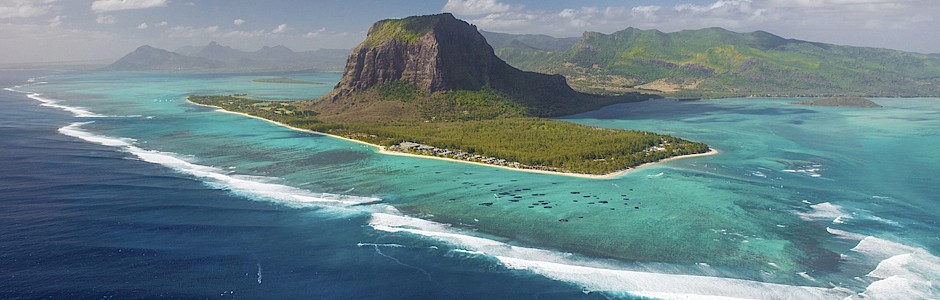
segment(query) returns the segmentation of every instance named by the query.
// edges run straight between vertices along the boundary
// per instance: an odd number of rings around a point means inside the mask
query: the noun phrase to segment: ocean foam
[[[869,299],[940,299],[940,285],[935,284],[940,278],[940,258],[923,249],[869,236],[860,241],[851,251],[861,254],[871,259],[881,259],[876,268],[867,274],[868,277],[878,280],[870,284],[860,296]]]
[[[41,93],[30,93],[26,95],[28,98],[33,99],[42,103],[41,105],[55,108],[70,112],[77,117],[107,117],[107,116],[91,112],[84,108],[71,106],[61,105],[58,101],[41,97]]]
[[[194,164],[179,157],[173,153],[142,149],[133,145],[134,140],[130,139],[109,137],[95,134],[83,130],[79,127],[89,122],[79,122],[60,128],[60,133],[94,143],[118,148],[135,156],[144,161],[165,166],[182,173],[191,175],[204,181],[209,185],[216,188],[228,190],[241,195],[284,203],[289,205],[302,206],[313,204],[325,206],[346,206],[367,204],[381,202],[379,198],[349,196],[325,193],[314,193],[301,189],[275,183],[275,179],[270,177],[239,175],[232,175],[219,168]]]
[[[386,244],[366,243],[357,243],[357,247],[378,247],[399,248],[405,248],[406,246],[399,244],[394,244],[392,243]]]
[[[809,221],[823,219],[832,220],[832,223],[837,224],[843,224],[845,219],[851,219],[851,215],[844,211],[843,207],[827,202],[810,205],[813,211],[807,212],[794,212],[803,219]]]
[[[597,261],[579,259],[568,253],[516,246],[495,240],[469,234],[448,225],[402,215],[394,207],[383,204],[364,206],[358,204],[378,203],[381,199],[318,193],[274,183],[275,178],[229,174],[218,168],[195,164],[173,153],[142,149],[134,145],[135,140],[98,135],[82,130],[81,126],[91,122],[79,122],[60,128],[60,133],[94,143],[117,148],[131,154],[144,161],[159,164],[198,178],[211,186],[240,194],[295,206],[342,207],[372,214],[368,225],[377,230],[387,232],[403,232],[447,243],[456,247],[453,252],[492,257],[508,269],[525,270],[553,279],[578,284],[588,291],[624,292],[641,296],[668,299],[836,299],[890,295],[897,287],[913,288],[902,295],[934,295],[932,283],[919,273],[939,271],[936,258],[924,250],[870,237],[862,239],[853,251],[885,260],[868,276],[879,279],[867,287],[864,296],[842,288],[825,288],[787,285],[701,275],[671,274],[631,270]],[[813,204],[814,212],[805,214],[809,217],[826,217],[845,214],[840,207],[829,203]],[[399,244],[380,244],[358,243],[358,247],[399,247]],[[842,231],[832,229],[830,233],[848,235]],[[926,256],[926,264],[920,262]]]
[[[827,232],[829,233],[837,236],[844,239],[855,240],[859,240],[859,241],[867,237],[867,236],[850,232],[842,230],[835,229],[830,227],[826,227]]]
[[[624,292],[637,295],[668,299],[840,299],[854,294],[846,290],[776,284],[745,280],[695,275],[669,274],[628,270],[591,261],[577,260],[572,254],[539,249],[515,246],[502,242],[466,234],[447,225],[405,216],[379,213],[375,213],[368,224],[377,230],[389,232],[404,232],[430,238],[463,248],[463,253],[484,255],[494,257],[507,268],[534,272],[555,280],[575,283],[590,291]]]
[[[821,171],[822,165],[818,164],[811,165],[798,168],[792,169],[786,169],[782,170],[783,172],[801,174],[809,175],[811,177],[817,178],[823,176],[819,172]]]

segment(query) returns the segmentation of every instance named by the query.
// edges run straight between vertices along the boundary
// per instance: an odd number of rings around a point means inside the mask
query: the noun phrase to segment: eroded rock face
[[[484,87],[488,82],[494,60],[498,60],[493,53],[492,49],[475,27],[448,14],[413,18],[432,18],[432,27],[425,32],[419,32],[420,38],[415,41],[392,38],[381,40],[373,36],[383,29],[384,21],[380,21],[371,27],[369,33],[370,37],[354,50],[347,60],[345,72],[334,93],[339,96],[364,90],[379,84],[401,81],[413,84],[428,92],[436,92],[465,89],[476,90]]]
[[[331,93],[322,99],[320,106],[344,106],[356,101],[346,101],[358,93],[378,85],[400,82],[414,85],[430,94],[447,91],[493,89],[508,95],[515,101],[527,107],[527,111],[534,116],[553,116],[591,110],[623,99],[602,99],[573,91],[562,75],[550,75],[521,71],[509,65],[495,55],[494,51],[476,27],[447,13],[441,14],[380,21],[372,25],[366,39],[349,56],[343,76]]]

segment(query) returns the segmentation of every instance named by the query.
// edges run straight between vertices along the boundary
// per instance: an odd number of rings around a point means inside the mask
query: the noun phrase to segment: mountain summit
[[[495,55],[493,49],[475,27],[448,14],[379,21],[371,27],[366,38],[349,56],[344,74],[331,93],[318,99],[299,101],[268,101],[248,99],[243,96],[189,96],[192,102],[247,114],[301,128],[384,146],[386,150],[413,153],[502,166],[546,171],[606,174],[669,157],[709,152],[707,145],[656,133],[610,129],[602,129],[539,117],[564,115],[587,111],[620,102],[644,100],[651,96],[636,94],[614,97],[585,94],[574,91],[562,76],[526,72],[513,68]]]
[[[563,76],[521,71],[509,65],[495,55],[493,49],[474,26],[445,13],[379,21],[369,28],[367,38],[349,55],[343,77],[321,105],[332,108],[349,106],[362,101],[363,95],[378,87],[393,85],[403,85],[414,88],[427,95],[459,91],[489,91],[498,93],[525,107],[527,114],[534,116],[554,116],[587,111],[618,102],[636,100],[637,94],[616,98],[582,94],[571,89]]]
[[[189,69],[207,69],[218,68],[222,66],[220,62],[204,58],[187,56],[152,47],[148,45],[144,45],[139,47],[119,60],[106,67],[107,70],[124,71],[176,70]]]

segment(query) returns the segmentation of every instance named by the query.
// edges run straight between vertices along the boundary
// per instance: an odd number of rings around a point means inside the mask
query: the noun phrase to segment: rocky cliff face
[[[360,92],[377,85],[401,82],[412,84],[429,93],[463,90],[495,89],[512,97],[517,101],[531,108],[534,115],[553,115],[554,107],[571,106],[584,95],[574,91],[567,84],[565,78],[559,75],[548,75],[521,71],[510,66],[495,55],[493,49],[474,26],[447,13],[443,14],[379,21],[370,28],[367,38],[349,55],[343,77],[325,101],[342,102]]]
[[[400,81],[411,83],[428,92],[437,92],[461,89],[479,89],[485,86],[495,56],[483,37],[477,32],[475,27],[457,19],[448,13],[439,15],[414,17],[399,20],[386,20],[377,22],[370,28],[367,39],[358,46],[348,58],[344,75],[336,87],[336,92],[341,95],[350,92],[362,91],[378,84]]]

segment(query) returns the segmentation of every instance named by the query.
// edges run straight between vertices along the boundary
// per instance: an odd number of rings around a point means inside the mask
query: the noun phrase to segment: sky
[[[186,45],[204,45],[214,41],[239,49],[253,51],[265,46],[284,45],[298,51],[323,48],[350,49],[364,39],[368,27],[377,20],[447,12],[489,31],[513,33],[532,33],[563,37],[579,36],[586,31],[609,33],[631,27],[669,32],[710,27],[720,27],[739,32],[762,30],[789,38],[846,45],[878,47],[925,53],[940,53],[940,0],[587,0],[571,1],[549,0],[367,0],[258,1],[238,0],[0,0],[0,64],[74,61],[111,62],[145,44],[173,51]]]

